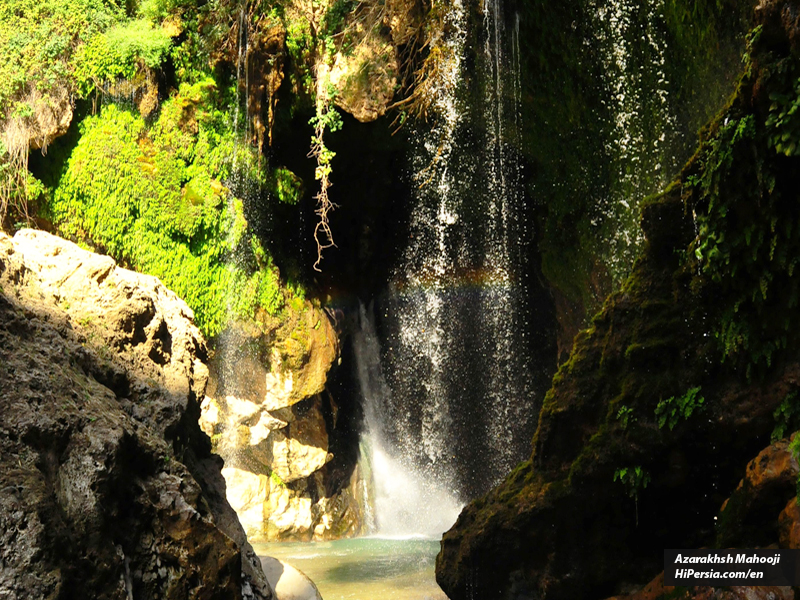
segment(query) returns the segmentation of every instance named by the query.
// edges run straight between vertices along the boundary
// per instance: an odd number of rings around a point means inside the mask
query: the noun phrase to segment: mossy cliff
[[[522,131],[516,143],[525,169],[526,190],[535,213],[536,245],[541,256],[542,273],[552,291],[559,321],[559,356],[566,361],[575,333],[586,326],[611,291],[620,288],[643,244],[639,225],[641,201],[670,182],[694,150],[695,132],[720,110],[730,94],[739,71],[747,24],[754,2],[669,0],[665,2],[640,2],[595,0],[564,3],[535,0],[510,4],[508,12],[518,19],[505,24],[510,33],[516,26],[519,38]]]
[[[714,517],[743,474],[746,462],[766,445],[775,425],[774,411],[784,405],[779,415],[791,414],[800,370],[796,332],[797,306],[800,167],[796,153],[800,132],[795,111],[800,61],[800,6],[793,0],[760,3],[745,59],[745,72],[729,105],[701,135],[701,146],[675,183],[643,206],[644,249],[622,289],[609,297],[589,328],[577,337],[569,361],[561,367],[544,402],[530,460],[517,468],[497,489],[466,507],[455,526],[444,536],[437,562],[437,580],[450,598],[599,598],[611,595],[623,584],[645,583],[661,570],[662,548],[711,546],[715,540]]]

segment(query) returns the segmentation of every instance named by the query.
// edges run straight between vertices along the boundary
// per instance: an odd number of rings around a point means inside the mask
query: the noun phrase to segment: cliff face
[[[328,314],[306,301],[283,323],[273,328],[241,324],[228,331],[219,342],[209,391],[202,403],[201,426],[212,439],[214,451],[225,459],[224,475],[228,486],[228,498],[238,514],[251,541],[333,539],[355,535],[362,531],[363,509],[359,492],[361,480],[354,461],[343,457],[332,441],[340,432],[339,405],[326,386],[329,372],[339,357],[339,337]],[[357,445],[357,437],[350,435],[349,444]]]
[[[210,453],[210,444],[197,423],[208,376],[206,346],[187,305],[154,278],[118,268],[112,259],[87,252],[70,243],[40,231],[22,230],[13,239],[0,232],[0,409],[3,415],[0,442],[0,529],[2,533],[0,591],[12,598],[272,598],[271,591],[233,510],[226,501],[220,459]]]
[[[599,598],[613,594],[622,583],[645,583],[661,569],[661,548],[700,547],[728,537],[714,530],[714,516],[742,476],[746,463],[767,442],[779,416],[793,413],[800,374],[795,326],[798,278],[795,272],[798,212],[798,122],[789,110],[797,101],[796,79],[800,68],[800,7],[794,1],[772,1],[760,3],[746,58],[746,70],[733,99],[716,121],[703,132],[700,149],[684,170],[680,181],[644,205],[642,222],[646,248],[620,292],[611,295],[589,329],[577,336],[570,360],[560,369],[543,404],[530,462],[523,463],[494,491],[466,507],[454,527],[444,536],[437,562],[437,580],[450,598]],[[742,503],[733,500],[719,518],[739,525],[733,509]],[[798,423],[781,417],[784,434]]]

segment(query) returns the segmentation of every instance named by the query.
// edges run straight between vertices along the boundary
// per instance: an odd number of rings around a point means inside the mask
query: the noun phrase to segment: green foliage
[[[301,179],[290,170],[285,167],[278,167],[274,172],[273,190],[279,201],[288,204],[294,205],[298,204],[303,194],[303,183]]]
[[[766,125],[769,130],[768,139],[770,145],[779,153],[789,156],[800,155],[800,77],[794,81],[794,85],[786,93],[774,92],[769,96],[772,103],[769,109],[769,115],[766,121]]]
[[[336,153],[328,149],[324,142],[324,132],[335,132],[341,129],[343,124],[340,114],[333,105],[334,95],[333,90],[329,89],[327,98],[317,101],[317,107],[316,114],[309,120],[309,124],[316,130],[311,139],[313,153],[317,160],[318,165],[315,171],[315,179],[320,180],[327,180],[332,170],[331,163]]]
[[[333,4],[327,10],[322,19],[320,30],[320,37],[324,39],[329,39],[336,34],[340,32],[344,24],[345,18],[359,6],[360,2],[357,0],[334,0]]]
[[[800,462],[800,435],[795,435],[792,439],[789,444],[788,449],[795,460],[796,461]],[[800,504],[800,474],[796,481],[796,500],[799,506]]]
[[[225,114],[213,108],[214,83],[206,81],[193,86],[183,85],[179,94],[164,103],[159,119],[149,130],[140,116],[109,104],[100,114],[86,118],[80,126],[81,137],[53,184],[47,214],[63,235],[90,243],[137,270],[157,276],[193,308],[199,326],[209,337],[218,334],[230,318],[250,318],[258,308],[276,316],[284,304],[277,270],[261,248],[261,256],[254,257],[240,200],[233,198],[222,182],[230,177],[236,143],[234,133],[227,128]],[[232,267],[225,266],[227,256],[252,257]],[[249,163],[241,154],[239,163],[256,171],[255,158]]]
[[[621,157],[615,149],[619,140],[613,108],[617,103],[611,82],[624,81],[627,76],[604,58],[604,50],[597,40],[598,35],[614,35],[610,28],[598,28],[598,13],[585,2],[552,3],[545,0],[533,0],[521,4],[521,68],[523,89],[523,127],[520,147],[536,170],[527,191],[542,207],[538,239],[544,276],[573,304],[593,315],[614,285],[626,276],[639,245],[639,207],[641,199],[658,191],[679,169],[695,148],[695,132],[720,109],[739,71],[740,37],[753,6],[733,0],[665,0],[657,16],[638,4],[626,15],[626,72],[637,74],[635,88],[625,92],[629,99],[639,94],[628,130],[640,150]],[[665,78],[669,110],[664,111],[656,90],[665,85],[659,78]],[[648,43],[654,34],[664,41],[659,57]]]
[[[73,51],[113,25],[124,19],[124,5],[112,0],[3,0],[0,4],[0,115],[12,109],[12,103],[35,92],[44,97],[70,85],[73,68]]]
[[[616,469],[613,477],[613,481],[618,481],[623,484],[629,497],[637,499],[640,491],[646,488],[651,481],[651,477],[648,471],[640,466],[620,468]]]
[[[764,121],[758,115],[748,114],[734,104],[711,132],[712,133],[684,181],[692,192],[691,207],[695,210],[698,236],[693,248],[699,270],[714,284],[713,295],[726,301],[718,303],[720,312],[714,333],[726,361],[744,370],[748,378],[755,372],[763,374],[773,365],[776,354],[797,343],[798,315],[797,306],[800,299],[800,279],[794,274],[800,258],[800,226],[797,215],[797,184],[792,180],[797,168],[780,162],[793,159],[800,137],[800,123],[796,115],[799,65],[790,58],[776,62],[758,84],[770,90],[771,107]],[[746,77],[741,86],[751,85]]]
[[[633,415],[633,408],[626,406],[621,406],[618,411],[616,416],[618,421],[622,424],[623,429],[627,429],[628,425],[636,421],[636,419]]]
[[[232,287],[236,292],[230,303],[230,308],[235,318],[244,320],[252,318],[256,310],[261,308],[271,315],[277,315],[285,305],[278,270],[272,265],[270,259],[269,267],[260,269],[249,276],[240,270],[232,269],[233,276]]]
[[[153,28],[151,24],[144,20],[136,20],[112,27],[107,32],[98,34],[87,44],[81,46],[75,54],[75,76],[79,91],[85,96],[95,87],[107,82],[112,82],[118,78],[130,79],[134,76],[140,63],[152,69],[158,68],[170,49],[172,39],[160,28]]]
[[[662,430],[666,424],[671,431],[681,419],[688,420],[693,413],[699,411],[703,405],[705,401],[703,397],[699,395],[701,387],[690,388],[683,396],[677,398],[673,397],[659,401],[655,410],[658,426]]]
[[[775,426],[771,435],[771,442],[775,442],[785,437],[792,432],[800,429],[800,404],[797,391],[791,391],[774,412],[773,415],[776,422]]]

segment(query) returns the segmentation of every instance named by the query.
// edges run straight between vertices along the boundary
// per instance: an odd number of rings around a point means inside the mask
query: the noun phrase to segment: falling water
[[[605,226],[615,234],[607,241],[612,248],[609,258],[611,271],[618,279],[626,274],[643,240],[639,223],[639,200],[665,186],[672,166],[667,164],[667,135],[676,132],[676,120],[670,106],[666,68],[666,43],[659,27],[665,0],[650,0],[644,4],[630,0],[596,0],[588,4],[594,21],[592,46],[599,49],[610,100],[611,130],[607,150],[612,162],[616,165],[617,177],[608,197],[596,207],[595,224]]]
[[[526,248],[532,241],[523,218],[522,172],[515,155],[521,128],[518,15],[505,15],[501,0],[488,0],[484,5],[482,43],[477,58],[480,97],[470,97],[464,89],[467,15],[461,0],[454,0],[447,14],[449,34],[444,46],[433,104],[434,122],[413,132],[419,145],[411,161],[416,190],[407,246],[393,279],[394,283],[378,314],[386,332],[381,349],[391,393],[384,394],[383,446],[426,480],[446,481],[463,501],[500,481],[529,451],[536,415],[527,337]]]
[[[370,523],[372,532],[382,537],[436,537],[450,527],[455,521],[461,508],[445,481],[429,478],[395,448],[386,438],[387,407],[392,393],[384,379],[380,359],[380,345],[376,335],[372,313],[360,305],[358,327],[353,335],[358,379],[364,405],[364,432],[362,438],[362,453],[370,464],[372,474],[371,507],[374,511],[374,523]]]
[[[484,106],[484,121],[488,124],[486,146],[489,229],[486,250],[486,263],[494,281],[482,298],[482,312],[487,318],[490,335],[486,337],[485,356],[489,357],[494,367],[489,371],[490,383],[488,390],[489,413],[489,443],[494,453],[495,469],[501,474],[509,470],[521,458],[507,438],[514,433],[517,423],[524,423],[532,406],[514,399],[529,397],[532,393],[530,382],[525,376],[530,370],[526,354],[522,352],[527,325],[521,317],[521,312],[514,309],[518,291],[512,278],[516,260],[521,260],[525,255],[522,245],[526,238],[513,221],[523,208],[521,172],[516,161],[510,161],[508,155],[509,133],[519,140],[521,126],[520,107],[518,37],[519,14],[515,15],[512,42],[511,78],[512,88],[513,131],[508,132],[504,110],[506,69],[508,64],[503,43],[506,38],[501,0],[489,0],[485,6],[484,24],[486,37],[484,53],[491,85],[487,85]],[[516,243],[520,248],[511,248]]]

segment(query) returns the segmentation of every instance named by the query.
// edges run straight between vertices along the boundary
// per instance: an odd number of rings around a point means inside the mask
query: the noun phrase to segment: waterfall
[[[491,86],[487,84],[483,108],[484,122],[489,124],[486,133],[486,158],[488,166],[487,188],[488,192],[488,237],[485,251],[486,263],[495,283],[482,297],[482,313],[487,316],[489,334],[483,352],[495,364],[489,375],[488,399],[490,416],[488,435],[498,473],[509,471],[520,458],[513,445],[506,444],[506,436],[514,433],[515,424],[525,420],[530,406],[512,399],[531,395],[530,383],[519,378],[530,370],[525,353],[521,353],[527,328],[518,310],[514,310],[516,286],[513,280],[514,257],[524,261],[525,251],[513,252],[512,244],[521,245],[527,237],[511,221],[523,210],[521,172],[517,163],[508,158],[509,135],[504,108],[506,78],[510,78],[513,88],[510,105],[513,112],[513,140],[521,136],[518,37],[512,37],[512,61],[508,61],[503,43],[506,38],[501,0],[488,0],[485,5],[484,24],[486,40],[484,54]],[[514,33],[518,32],[519,14],[514,19]],[[510,70],[510,77],[503,70]]]
[[[372,523],[367,523],[373,533],[383,537],[437,537],[453,525],[462,507],[444,481],[428,478],[424,472],[419,472],[407,457],[399,453],[386,438],[385,427],[388,417],[386,410],[390,400],[391,392],[384,378],[381,365],[379,342],[375,330],[373,314],[361,304],[359,308],[358,325],[353,337],[358,380],[364,407],[364,428],[361,447],[362,457],[371,466],[372,484],[367,504],[372,511]]]
[[[535,243],[528,231],[517,146],[521,136],[519,32],[519,14],[506,15],[502,0],[485,1],[480,46],[475,57],[479,92],[470,97],[462,83],[465,78],[467,10],[459,0],[453,0],[447,13],[449,35],[444,44],[433,106],[434,121],[412,132],[417,145],[410,162],[416,187],[408,243],[395,270],[391,288],[380,300],[377,315],[383,336],[381,348],[389,393],[384,394],[382,442],[427,480],[447,481],[462,501],[488,490],[529,454],[539,404],[533,391],[532,362],[529,345],[528,245]]]
[[[643,241],[641,229],[638,225],[639,215],[638,203],[641,199],[666,185],[676,166],[669,164],[667,134],[674,135],[677,129],[676,119],[669,101],[668,81],[666,74],[666,43],[661,27],[665,0],[649,0],[644,3],[627,0],[592,0],[588,6],[593,22],[594,39],[588,42],[598,50],[603,67],[611,117],[610,138],[607,149],[616,169],[616,182],[607,198],[596,207],[595,226],[605,225],[614,234],[608,241],[611,249],[608,266],[617,280],[626,275]]]

